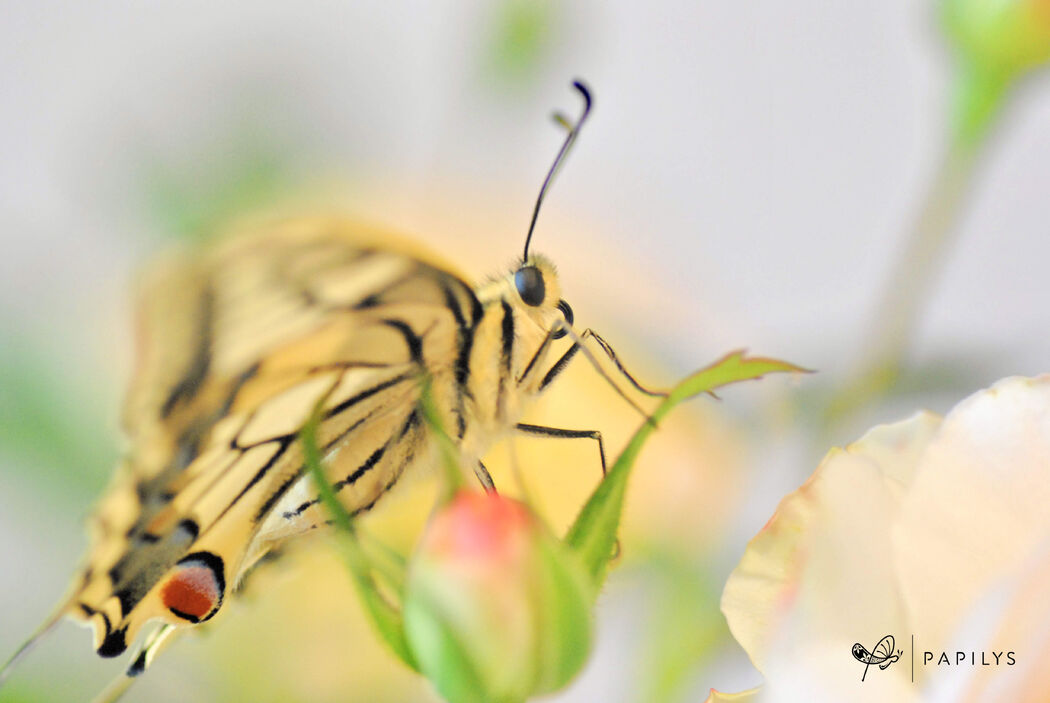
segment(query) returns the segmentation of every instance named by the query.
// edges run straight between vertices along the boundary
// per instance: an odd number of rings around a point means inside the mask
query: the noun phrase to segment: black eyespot
[[[571,327],[574,321],[574,317],[572,309],[568,303],[564,300],[560,300],[557,307],[562,313],[568,327]],[[559,339],[563,337],[567,334],[567,329],[563,327],[556,331],[553,335],[553,339]]]
[[[537,267],[529,265],[520,268],[515,274],[515,284],[522,301],[531,306],[539,306],[545,298],[545,284],[542,273]]]

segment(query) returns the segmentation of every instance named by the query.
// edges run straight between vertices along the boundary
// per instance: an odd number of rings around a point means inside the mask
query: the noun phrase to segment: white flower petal
[[[933,649],[946,642],[960,618],[995,581],[1014,571],[1050,533],[1050,375],[1034,379],[1008,378],[960,403],[946,417],[922,459],[921,466],[903,503],[893,535],[902,592],[913,630]]]
[[[965,619],[945,649],[950,652],[973,651],[988,664],[953,670],[937,668],[933,673],[925,700],[931,703],[972,703],[998,701],[1041,703],[1050,699],[1050,669],[1046,665],[1050,652],[1050,600],[1046,596],[1050,591],[1050,537],[1029,556],[1019,573],[985,594]]]
[[[907,488],[919,456],[940,422],[937,416],[925,412],[903,422],[877,427],[844,450],[832,450],[806,484],[785,498],[765,528],[751,541],[741,561],[727,582],[721,605],[733,634],[760,671],[767,672],[768,652],[775,649],[777,658],[791,657],[815,638],[836,643],[848,657],[853,642],[870,639],[869,647],[890,628],[903,625],[888,534],[902,494]]]

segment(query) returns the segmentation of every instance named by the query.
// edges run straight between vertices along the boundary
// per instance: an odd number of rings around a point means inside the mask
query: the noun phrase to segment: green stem
[[[951,136],[954,150],[975,150],[985,141],[1003,106],[1008,90],[1015,78],[1015,73],[999,67],[974,63],[962,65],[959,71],[954,88]]]
[[[957,223],[972,179],[977,150],[964,142],[956,142],[939,166],[899,258],[892,272],[876,312],[865,347],[870,355],[868,369],[896,374],[911,340],[933,284],[944,262],[945,254],[953,242]]]
[[[1003,102],[1010,80],[1009,75],[999,71],[974,67],[961,72],[958,80],[948,149],[935,174],[905,242],[905,246],[891,273],[863,346],[865,357],[852,380],[832,397],[825,411],[825,421],[835,422],[886,393],[898,377],[931,291],[959,229],[957,225],[964,208],[982,148]]]
[[[433,398],[431,378],[425,375],[421,380],[421,394],[419,406],[437,444],[441,464],[445,473],[445,478],[441,503],[447,502],[462,488],[467,484],[460,452],[445,429],[442,419]]]

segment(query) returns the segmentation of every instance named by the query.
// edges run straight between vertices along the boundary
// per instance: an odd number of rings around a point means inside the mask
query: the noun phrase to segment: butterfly
[[[901,649],[894,652],[895,642],[893,635],[886,635],[878,641],[871,653],[861,643],[855,643],[850,651],[856,660],[866,665],[862,680],[866,677],[867,670],[870,665],[878,665],[880,669],[884,670],[899,660],[903,653]]]
[[[481,459],[492,442],[515,430],[539,436],[595,439],[604,470],[605,458],[601,433],[519,423],[523,411],[581,352],[634,407],[584,343],[591,338],[635,388],[650,395],[623,367],[612,348],[594,331],[574,332],[572,307],[563,299],[553,263],[528,249],[543,198],[592,108],[591,94],[581,82],[573,82],[584,103],[576,122],[554,116],[568,131],[536,201],[521,260],[512,271],[476,287],[419,248],[336,218],[303,218],[253,226],[201,250],[186,252],[156,267],[147,279],[139,314],[138,363],[122,417],[131,446],[89,523],[91,549],[65,603],[0,673],[0,680],[40,635],[65,616],[92,628],[96,653],[103,657],[121,656],[140,636],[142,642],[126,673],[128,679],[144,671],[172,634],[211,619],[254,565],[284,541],[330,522],[305,465],[298,434],[314,418],[327,476],[340,501],[353,515],[368,511],[407,474],[437,463],[436,439],[420,413],[421,377],[424,373],[444,427],[485,488],[494,488]],[[571,336],[569,349],[555,356],[554,341]]]

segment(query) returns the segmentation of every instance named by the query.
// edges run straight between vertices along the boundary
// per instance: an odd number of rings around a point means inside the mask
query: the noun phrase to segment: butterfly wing
[[[893,654],[895,646],[895,641],[892,635],[886,635],[877,643],[873,651],[873,656],[879,661],[883,661],[891,657]]]
[[[855,643],[852,648],[852,656],[862,663],[869,664],[873,663],[873,656],[864,646],[859,643]]]
[[[304,473],[296,435],[320,406],[319,438],[329,478],[349,511],[368,510],[412,462],[429,460],[430,446],[416,410],[421,367],[432,374],[436,398],[456,417],[455,374],[481,306],[464,280],[416,252],[370,243],[374,236],[333,220],[297,220],[223,242],[203,254],[187,254],[154,270],[146,287],[139,322],[139,363],[123,414],[131,449],[92,520],[92,548],[66,612],[95,626],[95,646],[104,657],[120,654],[145,622],[155,618],[174,624],[197,623],[215,615],[227,590],[273,543],[317,526],[326,518]]]

